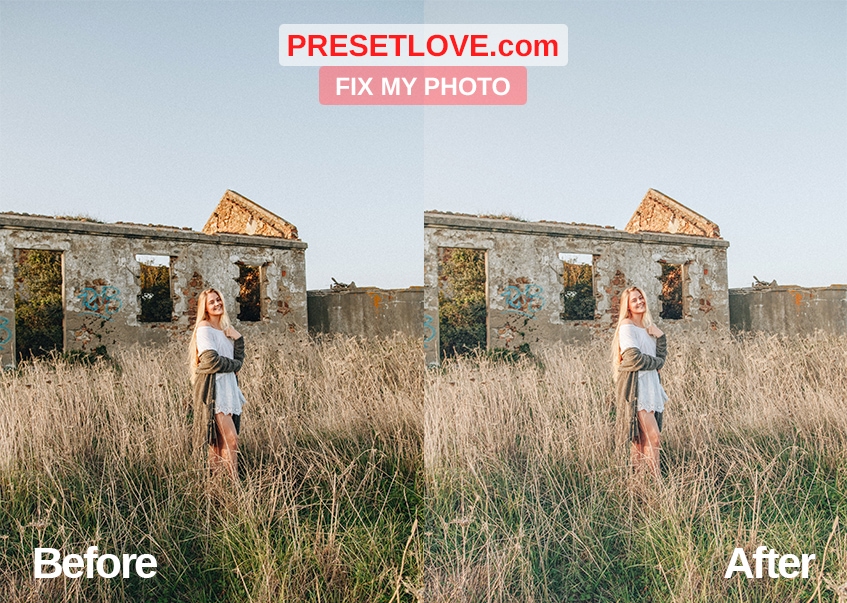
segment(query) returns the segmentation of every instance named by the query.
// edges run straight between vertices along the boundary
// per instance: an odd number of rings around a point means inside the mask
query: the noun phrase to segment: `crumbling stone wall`
[[[307,292],[309,330],[314,333],[335,333],[361,337],[389,337],[397,332],[413,337],[419,337],[423,313],[423,287],[413,287],[406,289],[382,289],[371,287],[363,287],[354,289],[334,290],[316,290]]]
[[[7,366],[15,362],[13,249],[49,249],[63,253],[64,349],[93,350],[104,345],[107,351],[116,345],[160,343],[175,337],[185,337],[192,327],[196,311],[196,295],[206,287],[216,287],[222,292],[231,317],[236,323],[239,269],[236,262],[262,267],[266,284],[261,321],[236,324],[248,337],[306,335],[305,243],[287,239],[225,234],[211,235],[176,228],[118,224],[103,224],[0,213],[0,364]],[[173,316],[170,322],[140,323],[140,267],[136,254],[171,257]]]
[[[615,327],[622,290],[635,284],[644,290],[653,315],[662,328],[672,332],[682,329],[697,329],[713,332],[729,327],[729,312],[726,257],[727,242],[720,239],[656,233],[629,233],[611,228],[543,222],[530,222],[428,212],[424,216],[425,245],[424,342],[428,362],[438,361],[438,247],[485,249],[487,253],[488,348],[515,348],[526,342],[531,347],[558,340],[583,340],[608,334]],[[562,319],[562,267],[560,253],[593,255],[596,308],[594,320],[568,321]],[[661,291],[661,261],[683,265],[685,273],[683,319],[672,321],[659,321],[659,298]]]
[[[847,335],[847,285],[840,284],[828,287],[808,288],[793,286],[777,286],[761,288],[742,288],[729,290],[730,323],[732,330],[746,330],[794,336],[812,334],[817,331],[839,335]]]

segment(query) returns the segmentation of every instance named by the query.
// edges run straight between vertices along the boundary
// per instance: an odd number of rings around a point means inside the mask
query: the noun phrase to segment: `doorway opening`
[[[46,356],[55,351],[61,352],[64,347],[64,317],[62,255],[61,251],[33,249],[14,249],[15,350],[18,361]]]
[[[440,351],[442,359],[471,353],[479,349],[485,350],[487,346],[487,303],[486,298],[487,284],[486,251],[479,249],[453,248],[438,248],[438,290]]]

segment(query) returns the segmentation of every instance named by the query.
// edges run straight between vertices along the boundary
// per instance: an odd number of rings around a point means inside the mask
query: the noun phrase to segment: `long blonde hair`
[[[642,319],[642,326],[646,329],[654,324],[643,290],[638,287],[632,286],[623,291],[621,295],[619,316],[611,346],[611,359],[613,370],[613,377],[617,379],[618,368],[622,360],[619,342],[619,332],[624,320],[633,318],[629,306],[630,296],[636,291],[640,293],[645,301],[645,312]]]
[[[191,383],[193,384],[196,379],[196,371],[199,361],[199,356],[196,343],[196,339],[197,329],[203,321],[208,320],[207,307],[207,298],[212,293],[216,293],[221,300],[223,307],[223,314],[221,317],[220,326],[223,331],[231,325],[224,301],[223,297],[220,292],[213,288],[208,288],[199,294],[197,300],[197,307],[195,323],[188,347],[188,362],[189,366]]]

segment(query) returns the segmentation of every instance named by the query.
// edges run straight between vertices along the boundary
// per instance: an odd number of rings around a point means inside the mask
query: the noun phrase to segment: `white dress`
[[[215,409],[217,413],[240,415],[242,411],[242,407],[246,401],[239,387],[235,373],[216,373]],[[230,359],[234,359],[234,344],[222,331],[210,326],[201,326],[197,328],[196,341],[198,356],[207,350],[214,350],[220,356]]]
[[[654,370],[640,370],[638,376],[638,387],[637,394],[638,410],[664,412],[664,405],[668,397],[660,382],[658,371]],[[629,348],[637,348],[641,353],[656,357],[656,339],[649,335],[645,329],[632,324],[622,324],[619,331],[619,345],[621,352]]]

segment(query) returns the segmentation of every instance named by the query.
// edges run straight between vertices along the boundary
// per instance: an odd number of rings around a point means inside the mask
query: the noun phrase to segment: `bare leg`
[[[218,413],[215,416],[221,442],[219,448],[219,454],[222,466],[226,467],[233,480],[237,480],[238,475],[237,470],[237,452],[238,438],[234,423],[230,414]]]
[[[644,447],[644,438],[642,433],[641,438],[638,442],[632,442],[631,456],[632,466],[635,469],[639,467],[644,461],[645,454]]]
[[[212,474],[216,474],[223,464],[222,453],[220,444],[209,445],[209,464]]]
[[[657,478],[661,477],[660,468],[660,433],[653,411],[638,410],[638,418],[641,434],[643,456],[652,472]]]

